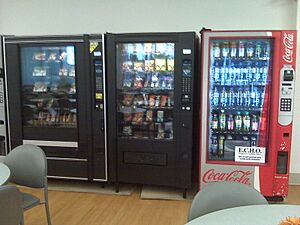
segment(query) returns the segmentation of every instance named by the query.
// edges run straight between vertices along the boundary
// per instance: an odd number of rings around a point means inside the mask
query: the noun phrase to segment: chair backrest
[[[236,182],[225,182],[216,182],[207,185],[201,190],[197,193],[192,202],[191,209],[190,207],[188,218],[189,221],[194,219],[198,217],[215,211],[224,209],[229,208],[241,206],[252,205],[268,204],[267,200],[257,190],[250,186]]]
[[[22,200],[21,194],[17,187],[13,186],[0,186],[0,224],[3,225],[19,225],[23,217]]]
[[[9,168],[11,172],[10,181],[16,184],[30,187],[35,188],[44,188],[47,184],[46,185],[47,167],[47,162],[45,154],[41,148],[37,146],[33,145],[25,144],[27,145],[22,145],[15,148],[6,156],[4,162]]]

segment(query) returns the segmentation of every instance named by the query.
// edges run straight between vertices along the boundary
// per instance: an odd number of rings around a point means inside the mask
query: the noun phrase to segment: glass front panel
[[[23,103],[23,125],[26,127],[56,127],[75,128],[77,125],[77,112],[76,93],[75,48],[74,46],[65,46],[61,47],[21,47],[21,67]]]
[[[253,146],[266,147],[267,139],[266,131],[267,127],[269,104],[269,97],[271,77],[270,64],[272,41],[269,39],[212,39],[210,43],[210,90],[209,95],[210,101],[209,134],[208,160],[221,160],[234,161],[235,151],[235,146],[241,146],[248,147]]]
[[[117,96],[118,118],[118,136],[125,138],[156,139],[160,139],[169,140],[173,139],[173,125],[174,85],[174,63],[175,43],[121,43],[116,45],[117,75]]]

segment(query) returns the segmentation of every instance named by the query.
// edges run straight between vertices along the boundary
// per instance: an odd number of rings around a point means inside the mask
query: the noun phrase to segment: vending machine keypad
[[[294,70],[291,65],[284,65],[280,72],[280,89],[279,112],[279,116],[278,120],[281,125],[289,125],[292,121],[292,116],[293,116],[292,112],[293,106],[294,86],[294,78],[295,74]]]
[[[191,109],[191,101],[192,83],[192,60],[188,59],[184,59],[182,65],[182,83],[181,81],[182,88],[182,96],[181,100],[182,110],[185,110],[190,111]]]

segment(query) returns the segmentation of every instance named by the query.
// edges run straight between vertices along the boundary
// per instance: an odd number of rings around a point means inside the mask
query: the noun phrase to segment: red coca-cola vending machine
[[[211,182],[224,181],[240,182],[254,187],[267,197],[280,200],[287,195],[291,148],[295,78],[296,44],[296,30],[276,31],[215,31],[204,29],[201,31],[202,41],[202,66],[201,127],[199,175],[199,189]]]

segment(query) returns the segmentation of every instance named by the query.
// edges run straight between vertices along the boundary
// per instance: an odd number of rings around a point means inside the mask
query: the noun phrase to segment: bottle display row
[[[270,43],[262,40],[237,40],[231,39],[233,40],[221,40],[223,41],[214,40],[211,44],[211,55],[215,58],[224,58],[228,57],[233,58],[239,58],[268,59],[270,58]]]
[[[210,73],[211,81],[214,85],[224,85],[228,86],[237,85],[235,86],[252,84],[259,85],[264,85],[267,83],[267,79],[269,71],[269,66],[268,61],[244,62],[235,63],[231,62],[224,62],[215,61],[211,67]]]
[[[231,135],[230,134],[226,135],[220,134],[221,135],[213,134],[211,137],[210,145],[209,150],[209,159],[218,159],[218,158],[222,159],[226,158],[226,160],[233,160],[234,158],[235,150],[235,146],[249,146],[254,147],[252,146],[257,146],[257,136],[255,135],[250,136],[246,135],[241,137],[237,139],[235,138]]]
[[[247,111],[242,114],[242,113],[238,111],[234,114],[225,114],[224,110],[221,110],[219,114],[215,112],[213,113],[211,121],[211,128],[214,133],[215,131],[222,132],[229,131],[234,132],[257,132],[259,129],[259,123],[260,119],[259,115],[255,114],[250,114]]]
[[[36,126],[43,126],[41,127],[48,126],[53,126],[72,127],[76,127],[77,123],[77,117],[75,113],[52,113],[52,114],[48,112],[38,112],[40,113],[35,113],[33,116],[33,120],[27,122],[27,126],[31,126],[29,125]]]
[[[263,87],[257,87],[253,85],[249,86],[239,87],[238,88],[234,87],[216,87],[214,88],[212,93],[211,94],[211,106],[216,107],[241,107],[248,108],[246,107],[253,108],[260,108],[263,106],[265,97],[265,88]]]

